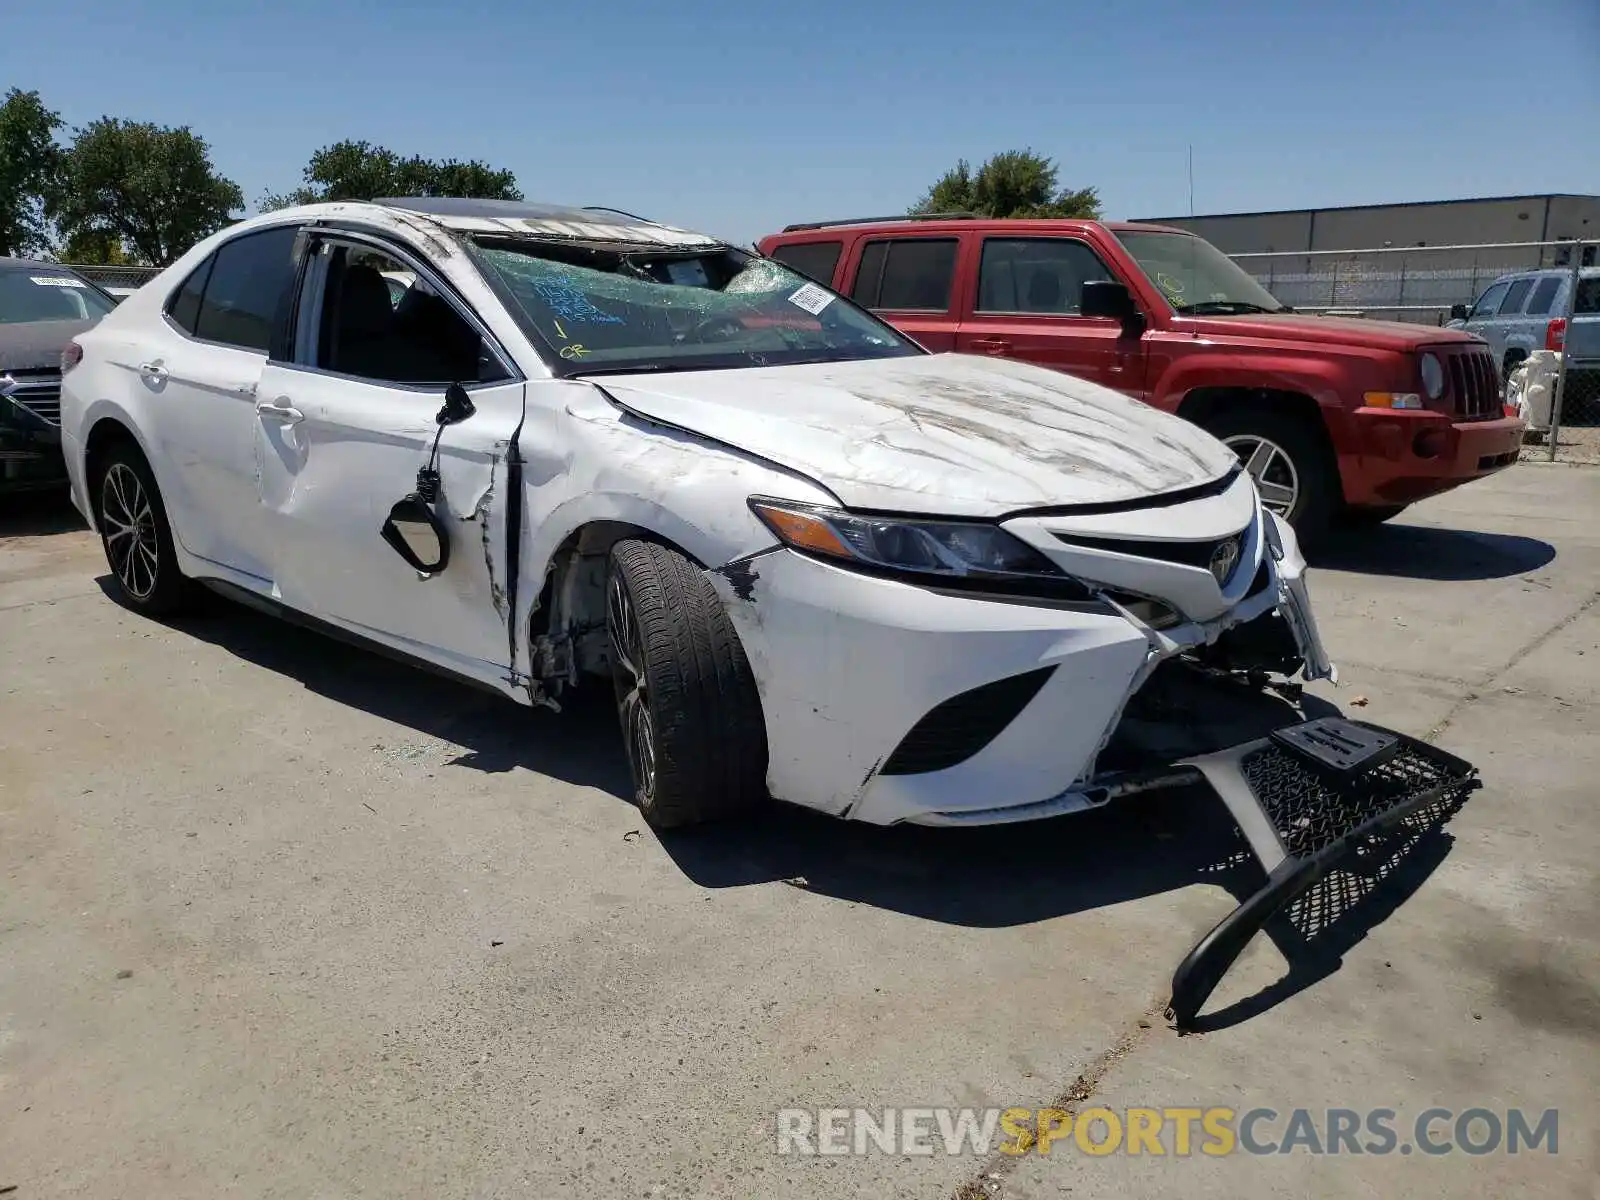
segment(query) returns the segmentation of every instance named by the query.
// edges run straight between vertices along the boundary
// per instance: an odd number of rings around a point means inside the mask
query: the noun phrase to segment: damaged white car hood
[[[952,354],[885,359],[667,374],[645,378],[599,376],[593,381],[625,407],[645,417],[720,441],[815,479],[852,508],[989,517],[1028,508],[1134,500],[1210,482],[1236,467],[1230,450],[1194,425],[1095,384],[1027,364]]]

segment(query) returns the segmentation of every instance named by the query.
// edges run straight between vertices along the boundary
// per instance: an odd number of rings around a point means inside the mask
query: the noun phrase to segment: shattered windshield
[[[487,275],[509,295],[511,312],[536,343],[549,347],[577,373],[595,374],[726,368],[903,356],[921,352],[893,330],[817,283],[774,262],[725,245],[685,249],[484,238],[473,248]]]
[[[1122,230],[1115,235],[1177,313],[1185,315],[1226,315],[1285,311],[1285,307],[1231,259],[1206,240],[1186,234]]]

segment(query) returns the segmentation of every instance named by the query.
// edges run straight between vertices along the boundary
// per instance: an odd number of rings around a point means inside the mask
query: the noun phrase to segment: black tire
[[[1399,505],[1351,507],[1345,509],[1341,516],[1341,524],[1352,528],[1371,528],[1388,521],[1408,509],[1410,504]]]
[[[1294,527],[1302,543],[1310,545],[1318,540],[1326,530],[1340,502],[1341,489],[1323,431],[1297,415],[1255,406],[1245,406],[1216,410],[1199,422],[1206,430],[1235,449],[1249,469],[1250,450],[1265,443],[1278,450],[1292,470],[1293,497],[1285,507],[1282,494],[1273,490],[1287,479],[1280,460],[1273,460],[1269,466],[1267,483],[1257,479],[1265,503]]]
[[[100,459],[92,486],[96,520],[118,598],[128,608],[151,617],[166,617],[182,612],[193,596],[193,585],[180,573],[173,545],[172,532],[155,478],[140,450],[130,442],[116,442]]]
[[[764,720],[753,675],[735,631],[717,595],[701,571],[682,554],[656,543],[628,539],[612,547],[607,584],[607,625],[619,719],[635,787],[635,799],[645,819],[657,830],[688,825],[744,812],[764,800],[767,751]]]

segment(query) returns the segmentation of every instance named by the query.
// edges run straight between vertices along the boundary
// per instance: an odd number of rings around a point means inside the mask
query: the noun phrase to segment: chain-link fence
[[[1443,325],[1455,304],[1471,305],[1494,280],[1510,272],[1569,266],[1575,250],[1581,257],[1585,249],[1572,242],[1539,242],[1369,248],[1352,250],[1242,252],[1231,256],[1282,302],[1302,311]]]
[[[122,295],[136,289],[159,273],[162,268],[138,266],[84,265],[67,263],[63,265],[116,295]]]

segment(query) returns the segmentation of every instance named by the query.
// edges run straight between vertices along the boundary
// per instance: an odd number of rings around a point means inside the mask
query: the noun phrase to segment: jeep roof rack
[[[943,212],[935,213],[901,214],[889,216],[852,218],[835,220],[790,224],[782,229],[783,233],[827,228],[839,226],[914,221],[981,219],[981,215],[973,212]]]

